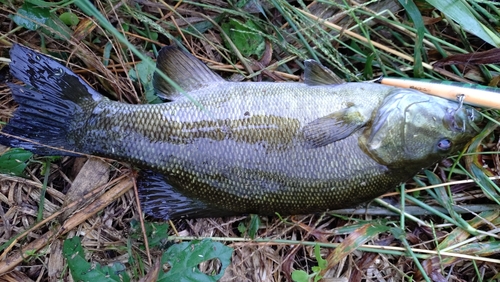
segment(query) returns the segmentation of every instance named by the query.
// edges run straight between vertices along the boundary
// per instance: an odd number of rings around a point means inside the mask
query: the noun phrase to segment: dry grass
[[[497,266],[500,261],[498,232],[500,225],[498,206],[474,181],[452,185],[450,201],[456,207],[464,207],[460,220],[454,221],[416,206],[411,199],[405,202],[406,215],[400,216],[374,204],[356,214],[354,210],[347,210],[342,213],[286,217],[263,217],[255,240],[251,240],[238,230],[238,224],[247,224],[247,217],[181,220],[173,221],[169,233],[172,242],[208,237],[225,243],[234,249],[232,262],[221,281],[290,281],[292,270],[301,269],[309,273],[317,263],[314,253],[314,244],[320,244],[322,257],[329,261],[328,268],[321,273],[326,281],[385,281],[420,280],[428,277],[434,281],[479,281],[499,278]],[[263,7],[272,18],[266,18],[250,9],[233,9],[225,1],[207,0],[201,3],[150,1],[103,3],[98,7],[111,23],[125,23],[131,28],[124,33],[130,42],[154,59],[152,44],[157,48],[177,40],[226,78],[239,73],[256,80],[299,80],[302,72],[301,61],[314,55],[349,80],[367,79],[383,73],[398,76],[412,71],[414,33],[407,29],[408,20],[395,1],[387,1],[387,6],[357,6],[355,2],[350,2],[352,9],[340,9],[341,4],[309,2],[308,13],[344,28],[339,32],[305,14],[306,8],[293,1],[294,10],[283,4],[282,12],[272,4]],[[151,265],[140,236],[133,227],[140,218],[133,189],[135,172],[127,165],[110,160],[75,158],[61,158],[50,163],[42,222],[36,220],[45,174],[43,166],[47,159],[38,157],[27,167],[27,178],[0,175],[0,275],[0,281],[70,281],[69,271],[62,255],[62,240],[79,235],[89,260],[104,265],[118,261],[124,264],[134,280],[154,281],[154,276],[146,276],[162,269],[158,262],[162,250],[150,249]],[[68,65],[100,92],[124,102],[137,103],[144,101],[142,90],[131,83],[126,72],[140,61],[94,20],[72,6],[56,12],[71,10],[81,19],[72,40],[56,40],[40,32],[17,29],[9,17],[20,7],[12,3],[0,8],[0,54],[7,59],[10,45],[15,41],[39,50],[42,45],[47,51],[57,51],[69,54]],[[251,18],[266,26],[276,26],[266,36],[268,58],[243,60],[239,51],[225,47],[220,29],[214,24],[201,32],[192,29],[218,17]],[[426,43],[426,64],[441,57],[435,43],[451,54],[460,52],[449,45],[476,50],[488,47],[475,37],[465,44],[451,24],[430,13],[427,19],[432,42]],[[485,69],[462,64],[457,71],[451,68],[427,71],[430,77],[451,79],[456,76],[475,78]],[[426,190],[407,194],[421,200],[427,207],[440,208],[445,215],[451,210],[432,195],[444,191],[441,197],[449,197],[444,188]],[[0,84],[0,120],[7,122],[15,108],[7,85]],[[497,154],[482,155],[481,164],[494,176],[499,171]],[[493,130],[483,143],[483,151],[498,151],[498,133]],[[450,162],[431,168],[442,181],[447,181],[451,169]],[[104,46],[108,41],[113,46],[107,67],[103,64]],[[399,209],[399,193],[386,195],[385,199]],[[367,226],[387,226],[389,230],[368,235]],[[217,262],[210,262],[199,267],[207,273],[217,270]],[[358,249],[340,252],[348,244],[362,246]],[[452,173],[452,180],[468,179],[464,174]],[[384,16],[369,20],[374,8]],[[422,184],[411,180],[405,189],[418,187]],[[432,183],[424,174],[417,178],[424,184]],[[368,61],[373,62],[373,70],[367,70],[363,64]],[[468,171],[473,161],[478,161],[477,154],[469,158]],[[292,28],[286,17],[293,19],[296,26]],[[418,268],[419,262],[427,274],[422,274]],[[447,44],[436,42],[436,38],[444,40]],[[361,38],[355,41],[351,33]],[[0,74],[7,73],[4,65]],[[488,69],[494,76],[496,69]],[[151,35],[159,32],[158,39]],[[375,42],[386,48],[381,50]],[[134,10],[138,4],[142,10]]]

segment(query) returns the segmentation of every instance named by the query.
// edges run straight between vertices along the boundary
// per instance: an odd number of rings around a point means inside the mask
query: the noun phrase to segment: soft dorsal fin
[[[156,65],[157,69],[164,73],[181,87],[186,92],[197,90],[214,84],[226,82],[226,81],[213,72],[202,62],[192,55],[183,51],[179,48],[174,46],[167,46],[162,48],[159,52]],[[182,96],[182,94],[173,87],[156,72],[155,72],[153,80],[154,87],[158,96],[165,99],[174,100]]]
[[[329,69],[322,65],[318,62],[314,60],[310,59],[305,61],[305,65],[304,80],[305,83],[312,86],[317,85],[324,85],[341,84],[346,82],[339,77]]]

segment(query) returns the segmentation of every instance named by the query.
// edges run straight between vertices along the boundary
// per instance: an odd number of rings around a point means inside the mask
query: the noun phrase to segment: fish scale
[[[214,206],[239,213],[273,214],[276,210],[284,214],[294,214],[305,208],[316,211],[326,210],[330,207],[350,205],[349,199],[359,199],[359,192],[369,199],[386,191],[408,178],[406,174],[398,178],[386,178],[387,168],[379,164],[363,152],[357,144],[358,133],[333,144],[312,150],[304,149],[301,141],[300,128],[312,120],[330,112],[313,111],[319,107],[315,99],[325,96],[321,103],[331,103],[336,106],[343,104],[339,99],[352,100],[346,95],[333,96],[328,94],[332,86],[315,86],[316,92],[303,91],[310,88],[305,85],[289,84],[261,84],[252,89],[244,83],[228,85],[231,89],[226,92],[230,99],[217,99],[212,93],[194,93],[204,110],[184,111],[193,107],[189,99],[161,105],[128,106],[115,102],[108,102],[101,106],[106,109],[113,108],[113,116],[106,110],[94,119],[100,122],[80,130],[88,132],[77,150],[114,158],[119,158],[135,164],[157,170],[167,175],[169,182],[182,189],[184,195],[207,202]],[[254,120],[243,114],[261,111],[263,102],[257,101],[253,103],[243,102],[249,93],[262,93],[264,88],[268,96],[266,102],[273,104],[274,111],[270,110]],[[117,125],[128,125],[120,131],[127,132],[127,136],[117,137],[114,133],[103,139],[102,134]],[[379,85],[367,84],[375,92],[377,88],[381,93],[375,100],[374,107],[381,102],[388,88]],[[304,105],[300,108],[287,105],[288,96],[301,97]],[[235,105],[229,109],[223,104],[236,101],[242,106],[238,111]],[[110,154],[110,148],[105,145],[124,149]],[[271,95],[279,92],[287,88],[287,95]],[[344,93],[343,88],[348,85],[337,85],[339,93]],[[350,188],[364,185],[367,189],[355,190]],[[242,141],[244,135],[253,142]],[[224,133],[224,127],[235,129]],[[246,91],[235,90],[238,86]],[[104,144],[95,144],[98,139]],[[93,148],[104,148],[94,152]]]
[[[155,74],[154,83],[160,95],[171,102],[154,105],[133,105],[112,101],[99,94],[68,69],[49,58],[25,47],[14,45],[11,51],[11,71],[15,77],[32,86],[32,90],[11,84],[14,99],[21,105],[2,132],[24,138],[17,139],[0,135],[0,144],[25,148],[40,154],[73,154],[59,149],[111,158],[127,162],[142,169],[138,183],[140,200],[146,213],[165,219],[184,217],[210,217],[254,213],[268,215],[304,214],[351,206],[374,198],[412,177],[422,169],[462,149],[475,134],[480,115],[473,108],[411,90],[371,83],[340,83],[333,73],[314,61],[306,61],[305,83],[275,83],[225,82],[194,57],[170,46],[161,50],[157,62],[158,69],[165,72],[185,90],[184,94],[178,92]],[[35,78],[30,75],[41,71],[45,74]],[[60,107],[52,106],[55,100]]]

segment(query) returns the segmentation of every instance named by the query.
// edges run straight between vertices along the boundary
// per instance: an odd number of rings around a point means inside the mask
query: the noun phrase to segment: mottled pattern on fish
[[[99,104],[84,128],[78,129],[85,135],[75,135],[78,151],[124,160],[142,167],[147,167],[165,173],[169,181],[190,197],[204,200],[212,205],[237,212],[272,214],[276,211],[288,214],[303,213],[304,210],[319,211],[334,207],[341,207],[377,196],[411,176],[407,173],[396,177],[387,174],[388,168],[378,163],[361,150],[358,144],[359,133],[329,145],[318,148],[307,148],[301,130],[303,126],[318,118],[340,109],[348,103],[358,103],[366,99],[362,94],[369,90],[380,95],[371,95],[370,105],[377,107],[392,88],[374,84],[360,85],[358,98],[354,99],[342,94],[347,84],[334,86],[314,86],[314,92],[308,85],[293,83],[262,83],[249,85],[245,83],[232,83],[215,89],[206,89],[206,93],[190,93],[200,104],[202,108],[193,107],[193,102],[188,99],[160,105],[126,105],[115,102],[107,102]],[[338,88],[339,95],[331,95],[332,88]]]
[[[469,107],[458,107],[457,103],[426,95],[419,92],[370,83],[346,83],[332,86],[333,74],[315,62],[306,62],[306,83],[226,83],[188,54],[174,48],[162,49],[157,65],[186,90],[189,97],[178,94],[155,75],[155,86],[165,97],[175,101],[157,105],[131,105],[110,101],[93,90],[68,69],[29,49],[15,45],[11,52],[12,58],[11,73],[36,89],[32,90],[12,85],[13,94],[20,107],[3,132],[30,139],[42,144],[128,162],[146,170],[139,184],[141,201],[146,212],[162,218],[220,216],[253,213],[264,214],[302,214],[349,206],[372,199],[411,177],[421,169],[462,148],[476,132],[479,114]],[[29,142],[0,136],[0,144],[26,148],[40,154],[68,154]]]

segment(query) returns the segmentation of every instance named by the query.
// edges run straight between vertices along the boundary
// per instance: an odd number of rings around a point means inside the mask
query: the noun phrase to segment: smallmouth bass
[[[18,44],[11,48],[11,74],[31,87],[8,84],[19,107],[2,132],[22,139],[0,134],[0,144],[24,148],[41,155],[74,155],[70,151],[105,157],[127,162],[144,169],[138,184],[141,203],[146,213],[158,218],[201,217],[217,217],[251,213],[267,215],[278,213],[283,215],[311,213],[350,206],[373,199],[412,177],[422,169],[462,149],[477,132],[481,116],[474,108],[412,90],[371,83],[342,83],[329,70],[312,60],[306,61],[305,83],[226,82],[193,56],[173,47],[164,47],[158,56],[157,67],[183,88],[189,97],[184,96],[155,74],[154,85],[159,94],[172,102],[153,105],[134,105],[111,101],[94,90],[75,74],[49,57]]]

